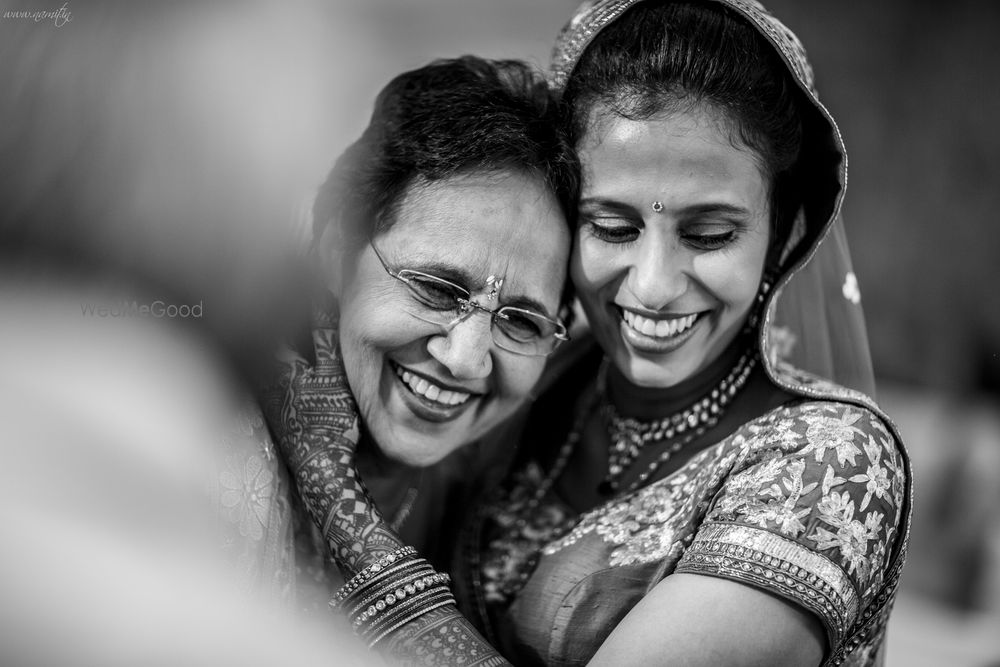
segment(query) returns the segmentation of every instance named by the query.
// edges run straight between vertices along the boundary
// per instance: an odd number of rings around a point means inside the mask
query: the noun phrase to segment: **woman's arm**
[[[348,581],[380,559],[404,546],[402,542],[381,516],[353,468],[353,445],[345,448],[345,439],[317,430],[300,440],[299,453],[310,452],[299,459],[293,471],[301,493],[314,520],[324,519],[321,525],[329,547]],[[461,614],[452,602],[429,611],[395,629],[378,642],[378,648],[402,664],[445,666],[493,666],[510,664],[497,654]]]
[[[312,519],[320,526],[337,563],[348,582],[344,607],[355,620],[370,602],[372,606],[398,589],[384,562],[405,545],[380,514],[355,469],[355,452],[360,433],[358,413],[340,360],[335,319],[320,317],[312,334],[316,360],[314,366],[297,356],[285,360],[279,385],[265,393],[263,401],[270,425]],[[449,591],[445,597],[438,595],[434,607],[400,624],[383,628],[368,638],[378,649],[402,664],[442,666],[496,666],[508,664],[457,610]],[[427,562],[409,558],[399,573],[399,586],[416,582],[418,572],[432,577]],[[421,612],[420,604],[412,604],[412,612]],[[410,594],[411,600],[419,600],[420,594]],[[365,630],[365,621],[355,628]],[[403,605],[393,602],[399,610]]]
[[[680,573],[668,576],[638,603],[612,632],[589,664],[593,666],[649,667],[674,665],[716,667],[722,665],[734,667],[801,667],[820,664],[824,656],[825,635],[818,618],[802,608],[778,597],[744,584],[716,577]]]

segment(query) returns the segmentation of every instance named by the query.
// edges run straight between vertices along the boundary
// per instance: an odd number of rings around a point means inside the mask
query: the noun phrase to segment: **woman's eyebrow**
[[[681,213],[686,216],[692,216],[712,214],[721,214],[742,217],[748,217],[752,215],[749,209],[733,204],[725,202],[709,202],[707,203],[701,203],[686,207],[681,210]]]
[[[545,306],[541,303],[533,298],[523,295],[519,295],[512,298],[502,298],[502,306],[509,306],[528,310],[542,314],[547,317],[551,318],[553,317]]]
[[[420,261],[418,258],[404,265],[400,265],[399,269],[406,269],[418,271],[429,274],[433,276],[447,280],[467,290],[476,284],[477,278],[467,271],[463,269],[450,264],[443,263],[433,260]]]
[[[591,197],[589,198],[582,198],[579,205],[579,209],[592,209],[599,208],[613,213],[626,214],[630,215],[635,213],[635,207],[616,200],[598,197]]]

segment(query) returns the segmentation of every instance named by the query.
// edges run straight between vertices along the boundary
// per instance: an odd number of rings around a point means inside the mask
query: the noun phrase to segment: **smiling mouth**
[[[706,318],[708,311],[680,316],[653,319],[616,306],[617,311],[620,315],[620,327],[622,338],[635,351],[648,354],[664,354],[676,350],[692,337],[702,321]]]
[[[461,406],[469,401],[473,394],[468,392],[446,388],[437,384],[423,376],[419,376],[411,372],[394,362],[390,362],[391,367],[403,385],[414,395],[430,406],[440,409],[452,409]]]
[[[656,320],[642,316],[627,310],[622,309],[622,318],[626,326],[634,332],[648,338],[664,340],[668,340],[676,337],[691,329],[699,318],[700,314],[692,314],[682,317]]]

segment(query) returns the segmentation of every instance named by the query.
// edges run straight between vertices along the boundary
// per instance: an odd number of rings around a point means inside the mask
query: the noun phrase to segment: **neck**
[[[359,442],[356,459],[356,467],[358,472],[376,503],[385,516],[392,518],[404,500],[410,487],[417,484],[420,474],[420,469],[396,461],[386,456],[366,431]]]
[[[634,384],[620,372],[620,370],[610,363],[607,371],[607,396],[621,416],[643,419],[654,419],[683,410],[707,394],[729,374],[752,341],[748,336],[740,335],[714,360],[704,369],[675,385],[668,387],[645,387]]]

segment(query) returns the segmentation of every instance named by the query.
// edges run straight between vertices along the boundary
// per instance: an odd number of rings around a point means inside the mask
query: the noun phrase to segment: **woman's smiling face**
[[[594,333],[609,357],[627,378],[641,386],[670,387],[693,375],[715,360],[743,327],[758,290],[770,238],[769,183],[755,154],[735,141],[726,120],[709,107],[699,105],[646,120],[630,120],[600,108],[593,116],[580,148],[583,176],[580,219],[572,262],[572,277]]]
[[[365,246],[356,258],[354,272],[341,297],[340,342],[346,373],[365,425],[382,452],[393,460],[416,466],[431,465],[462,445],[471,442],[511,415],[537,382],[546,361],[544,356],[523,356],[498,348],[492,340],[489,315],[477,310],[448,330],[419,318],[420,305],[405,285],[389,275],[370,246]],[[539,178],[519,173],[470,174],[410,186],[395,209],[393,225],[373,240],[390,271],[414,270],[440,277],[467,289],[475,301],[492,309],[507,305],[533,309],[551,318],[557,318],[568,260],[570,235],[556,198]],[[498,292],[490,296],[489,279],[503,280]]]

